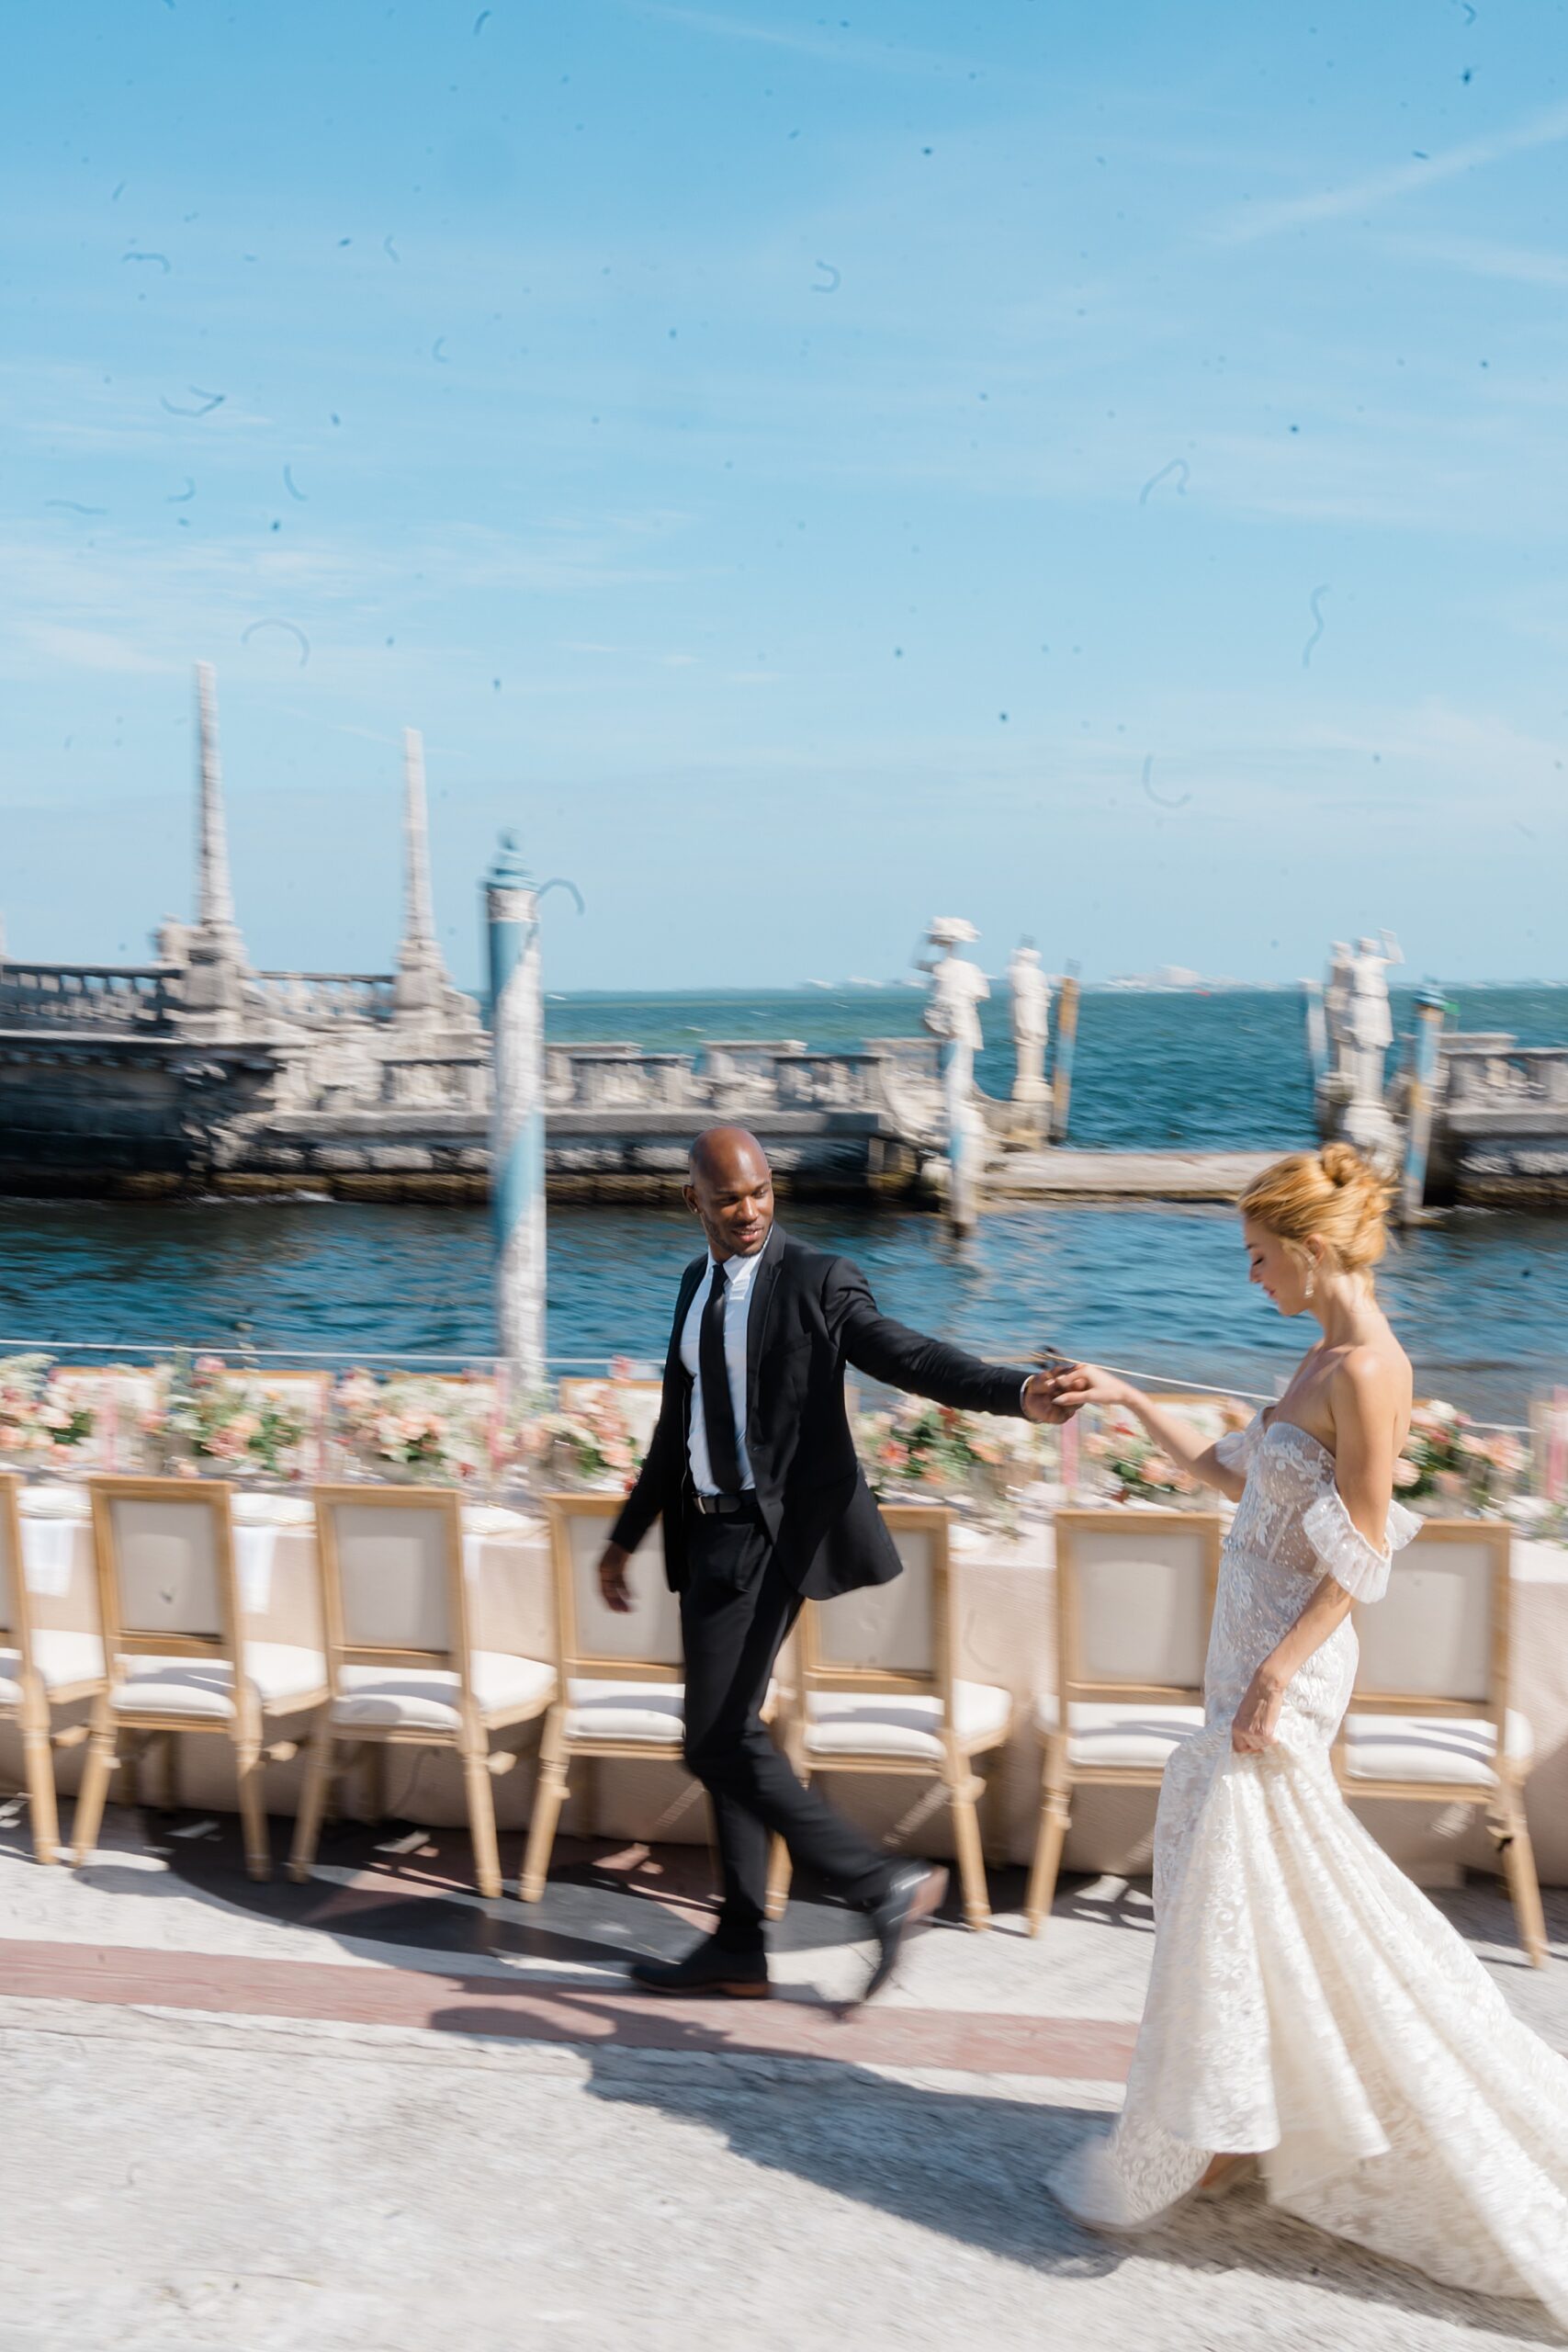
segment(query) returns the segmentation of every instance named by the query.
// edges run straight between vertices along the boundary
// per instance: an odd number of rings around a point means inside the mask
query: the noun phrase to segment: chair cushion
[[[227,1660],[186,1657],[128,1656],[121,1660],[124,1677],[115,1694],[116,1711],[123,1716],[153,1713],[189,1715],[195,1720],[227,1721],[232,1718],[232,1668]],[[275,1712],[325,1693],[326,1662],[319,1652],[290,1645],[254,1643],[245,1645],[246,1668],[265,1709]]]
[[[1347,1780],[1429,1783],[1437,1787],[1468,1786],[1490,1790],[1495,1780],[1495,1728],[1487,1719],[1352,1713],[1346,1721],[1344,1761]],[[1506,1724],[1506,1752],[1509,1761],[1527,1763],[1533,1753],[1533,1734],[1526,1717],[1509,1709]]]
[[[31,1639],[33,1662],[47,1690],[60,1689],[104,1680],[105,1666],[102,1642],[97,1634],[67,1630],[34,1629]]]
[[[340,1669],[338,1696],[333,1710],[333,1723],[344,1726],[397,1725],[454,1733],[460,1727],[459,1686],[457,1673],[440,1668],[384,1668],[373,1665],[346,1665]],[[476,1701],[483,1719],[545,1706],[555,1692],[555,1669],[540,1661],[503,1653],[476,1652],[470,1659],[470,1677]]]
[[[615,1739],[654,1747],[679,1748],[683,1736],[683,1686],[678,1683],[584,1679],[570,1682],[566,1730],[570,1739]]]
[[[894,1692],[811,1691],[807,1698],[806,1750],[807,1757],[825,1760],[836,1756],[880,1757],[940,1764],[943,1759],[942,1702],[938,1697]],[[1006,1736],[1012,1708],[1009,1692],[998,1687],[961,1681],[954,1684],[953,1721],[962,1747],[968,1752],[994,1746]]]
[[[1079,1770],[1104,1768],[1143,1771],[1163,1770],[1175,1746],[1203,1725],[1203,1710],[1195,1704],[1075,1701],[1069,1703],[1068,1764]],[[1059,1724],[1059,1707],[1055,1696],[1042,1696],[1035,1704],[1035,1725],[1042,1734],[1055,1733]]]
[[[67,1631],[35,1631],[32,1637],[32,1661],[46,1691],[100,1682],[105,1675],[101,1640],[95,1634]],[[0,1647],[0,1708],[17,1708],[21,1702],[20,1652],[15,1647]]]

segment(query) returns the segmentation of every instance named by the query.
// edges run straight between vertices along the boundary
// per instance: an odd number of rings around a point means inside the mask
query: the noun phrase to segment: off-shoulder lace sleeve
[[[1215,1441],[1214,1453],[1219,1464],[1229,1470],[1244,1471],[1247,1467],[1262,1430],[1261,1408],[1242,1430],[1224,1432]]]
[[[1308,1507],[1302,1519],[1302,1528],[1324,1568],[1358,1601],[1372,1602],[1381,1599],[1386,1590],[1393,1552],[1410,1543],[1421,1524],[1417,1515],[1397,1502],[1390,1502],[1384,1549],[1379,1552],[1358,1530],[1337,1487],[1331,1487]]]

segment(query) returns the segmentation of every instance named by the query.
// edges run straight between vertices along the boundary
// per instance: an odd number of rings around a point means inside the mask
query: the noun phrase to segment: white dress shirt
[[[749,1257],[732,1256],[725,1261],[724,1346],[737,1442],[737,1453],[742,1489],[753,1489],[755,1482],[746,1446],[747,1402],[747,1331],[750,1304],[763,1254],[761,1250]],[[710,1250],[682,1326],[680,1360],[692,1380],[689,1457],[692,1479],[698,1493],[711,1496],[720,1491],[712,1470],[707,1442],[699,1354],[702,1320],[712,1284],[716,1261]]]

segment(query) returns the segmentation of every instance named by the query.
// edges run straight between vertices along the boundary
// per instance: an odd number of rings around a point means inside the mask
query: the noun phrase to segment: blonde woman
[[[1393,1550],[1410,1540],[1417,1521],[1393,1499],[1393,1474],[1411,1417],[1411,1367],[1375,1297],[1371,1270],[1383,1249],[1386,1187],[1348,1145],[1284,1159],[1258,1178],[1241,1204],[1249,1277],[1285,1316],[1311,1316],[1321,1329],[1275,1407],[1208,1449],[1136,1389],[1089,1364],[1063,1375],[1061,1396],[1130,1408],[1177,1463],[1238,1505],[1224,1552],[1205,1672],[1205,1725],[1172,1754],[1159,1800],[1155,1860],[1156,1954],[1123,2110],[1111,2134],[1080,2144],[1050,2177],[1054,2194],[1077,2218],[1109,2230],[1139,2230],[1192,2195],[1218,2194],[1260,2174],[1272,2202],[1451,2285],[1498,2294],[1534,2295],[1568,2324],[1568,2064],[1517,2022],[1470,1949],[1361,1828],[1338,1794],[1329,1752],[1353,1687],[1358,1651],[1350,1607],[1382,1595]]]

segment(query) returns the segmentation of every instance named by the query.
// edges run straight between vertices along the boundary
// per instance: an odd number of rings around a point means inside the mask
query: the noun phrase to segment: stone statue
[[[1365,935],[1358,942],[1356,954],[1348,959],[1349,1002],[1348,1028],[1358,1050],[1377,1055],[1376,1091],[1382,1092],[1382,1057],[1393,1038],[1385,971],[1404,959],[1392,933],[1384,932],[1378,940]]]
[[[1341,1050],[1348,1039],[1348,1016],[1352,952],[1348,942],[1337,941],[1331,944],[1328,979],[1323,991],[1323,1006],[1327,1036],[1334,1052],[1336,1068],[1339,1066]]]
[[[1044,1058],[1048,1036],[1051,993],[1050,983],[1041,968],[1040,955],[1027,938],[1016,948],[1009,966],[1012,1035],[1015,1048],[1016,1072],[1012,1093],[1013,1100],[1037,1102],[1045,1100]]]
[[[1404,958],[1393,934],[1385,931],[1379,939],[1363,935],[1345,961],[1347,994],[1337,1042],[1336,1063],[1348,1101],[1338,1124],[1345,1136],[1373,1159],[1388,1159],[1397,1146],[1394,1125],[1384,1097],[1384,1060],[1393,1034],[1386,972]]]
[[[967,1229],[975,1220],[979,1170],[984,1155],[984,1127],[974,1101],[974,1057],[984,1042],[976,1005],[990,995],[988,981],[976,966],[957,953],[960,945],[975,942],[980,934],[963,918],[937,918],[930,924],[926,944],[939,955],[915,955],[915,967],[931,975],[931,988],[922,1018],[927,1031],[940,1040],[945,1130],[950,1176],[950,1213],[957,1225]]]
[[[940,918],[933,920],[928,933],[928,944],[944,951],[940,956],[915,956],[915,966],[931,976],[931,987],[923,1015],[924,1025],[932,1035],[967,1049],[971,1077],[974,1053],[984,1044],[976,1006],[989,996],[989,984],[977,967],[958,954],[959,945],[975,942],[979,935],[972,924],[960,918]]]

